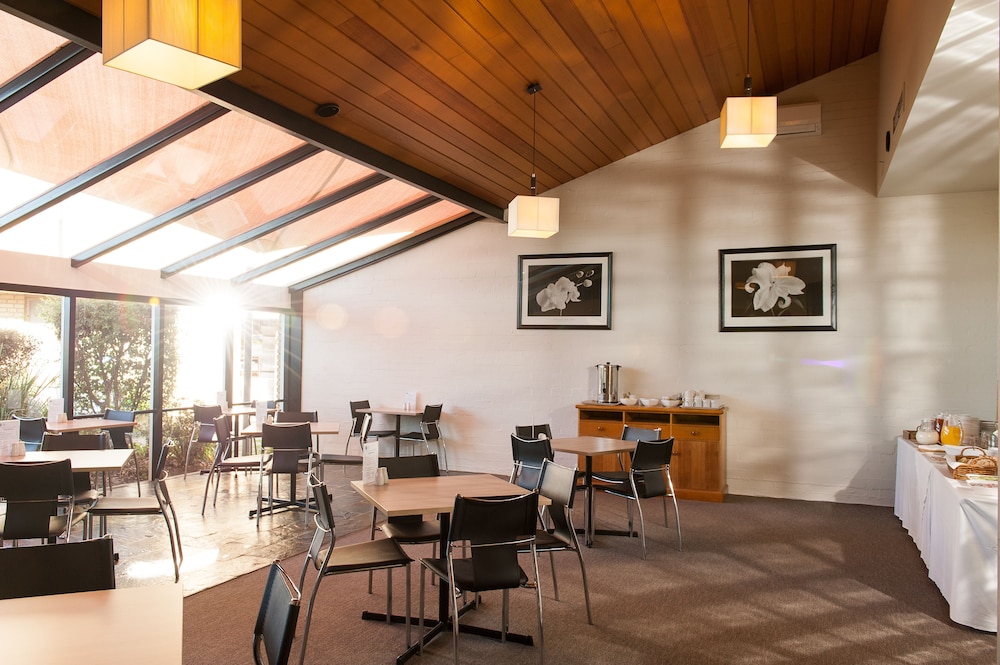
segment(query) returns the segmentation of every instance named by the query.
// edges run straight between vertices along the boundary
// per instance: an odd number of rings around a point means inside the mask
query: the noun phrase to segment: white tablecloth
[[[997,583],[998,495],[996,489],[970,487],[953,479],[943,457],[932,457],[919,451],[914,444],[900,437],[897,442],[895,512],[915,542],[928,569],[930,578],[938,586],[950,607],[950,618],[958,623],[982,630],[997,632]]]

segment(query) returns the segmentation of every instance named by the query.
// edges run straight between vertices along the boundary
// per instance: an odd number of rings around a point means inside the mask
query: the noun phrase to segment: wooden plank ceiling
[[[532,105],[537,104],[536,168],[540,193],[717,118],[725,96],[742,94],[749,40],[749,67],[755,94],[774,94],[876,52],[888,0],[750,0],[739,0],[243,0],[243,69],[228,81],[501,209],[514,195],[527,193],[532,154]],[[338,103],[341,112],[332,118],[318,118],[314,109],[324,103]],[[76,0],[70,3],[99,16],[100,0]],[[533,97],[525,91],[529,83],[540,82],[543,91]]]

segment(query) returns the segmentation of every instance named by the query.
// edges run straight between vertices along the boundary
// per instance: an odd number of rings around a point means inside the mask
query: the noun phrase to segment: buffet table
[[[996,488],[969,487],[965,483],[953,479],[944,457],[921,452],[913,442],[901,437],[897,441],[895,513],[914,540],[928,569],[930,579],[934,581],[949,604],[950,618],[957,623],[993,633],[997,631],[997,586],[998,496]]]

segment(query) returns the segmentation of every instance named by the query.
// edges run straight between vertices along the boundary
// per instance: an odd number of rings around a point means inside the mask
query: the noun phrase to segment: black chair
[[[538,567],[535,546],[535,536],[539,493],[532,492],[521,496],[492,498],[469,498],[458,495],[455,500],[448,537],[448,548],[444,558],[421,558],[420,605],[420,640],[422,649],[424,638],[423,622],[424,610],[424,575],[427,570],[439,578],[443,587],[455,590],[449,594],[455,664],[459,663],[458,652],[459,617],[458,599],[462,592],[480,593],[493,590],[503,590],[503,600],[501,633],[505,639],[508,629],[509,589],[534,586],[538,613],[538,651],[540,664],[544,661],[541,589],[538,583]],[[533,577],[530,581],[518,561],[519,548],[530,552]]]
[[[214,480],[215,488],[213,496],[213,507],[215,507],[222,474],[227,472],[252,471],[260,471],[265,458],[259,455],[231,456],[233,444],[230,429],[230,420],[228,416],[222,415],[214,419],[214,425],[216,432],[217,445],[212,464],[208,472],[202,506],[202,515],[204,515],[207,502],[207,494]]]
[[[661,428],[643,428],[624,424],[621,438],[622,440],[635,441],[644,440],[648,441],[659,440],[661,437]],[[618,453],[619,469],[625,471],[625,467],[622,453]]]
[[[98,517],[100,536],[106,535],[107,529],[107,517],[132,515],[162,515],[165,523],[170,544],[175,578],[175,582],[179,581],[179,571],[183,561],[183,553],[177,515],[169,494],[166,482],[168,475],[165,469],[166,458],[175,444],[168,442],[163,445],[154,470],[154,477],[152,484],[154,497],[100,497],[89,511],[88,533],[93,538],[93,518]]]
[[[554,459],[550,439],[526,439],[512,433],[511,441],[513,461],[514,465],[508,481],[525,489],[532,490],[537,487],[544,461]]]
[[[553,437],[550,425],[546,423],[547,424],[529,425],[526,426],[522,425],[515,426],[515,434],[522,439],[533,439],[546,438],[551,440]]]
[[[413,545],[432,544],[432,556],[436,556],[437,547],[441,534],[441,525],[439,520],[424,520],[422,515],[390,516],[384,523],[377,527],[377,509],[373,506],[370,538],[374,540],[376,527],[380,529],[387,537],[402,545]],[[405,478],[432,477],[440,475],[437,456],[432,454],[416,456],[380,458],[379,467],[386,467],[388,479]],[[369,593],[372,593],[372,575],[369,574]]]
[[[0,578],[0,599],[6,599],[114,589],[115,585],[114,555],[112,538],[108,537],[99,539],[25,547],[0,549],[0,570],[6,571]]]
[[[254,630],[253,641],[253,656],[255,665],[287,665],[300,609],[301,593],[276,559],[271,565],[261,602]]]
[[[350,401],[349,403],[352,421],[352,427],[349,431],[347,441],[345,447],[345,455],[349,449],[351,438],[358,438],[360,443],[365,443],[365,438],[361,436],[361,428],[363,421],[363,416],[372,414],[367,414],[359,413],[358,409],[366,408],[371,408],[368,400]],[[369,430],[368,436],[373,436],[378,438],[396,436],[396,430]]]
[[[301,649],[300,663],[304,662],[314,602],[322,579],[327,576],[356,572],[386,570],[388,574],[386,596],[386,622],[392,622],[392,569],[401,567],[406,569],[406,609],[405,618],[407,647],[411,644],[410,619],[410,565],[412,560],[393,539],[372,540],[344,546],[336,547],[335,521],[329,493],[325,484],[314,475],[310,479],[310,489],[314,497],[317,508],[315,519],[316,528],[300,574],[299,587],[303,588],[306,572],[311,562],[316,572],[316,577],[307,607]]]
[[[272,515],[275,508],[284,509],[296,507],[308,507],[308,497],[301,501],[297,498],[297,475],[304,472],[308,478],[312,471],[314,458],[312,448],[311,430],[308,423],[296,424],[281,424],[263,423],[261,437],[263,450],[260,468],[256,517],[258,526],[263,508],[263,483],[265,476],[268,481],[268,510]],[[290,479],[290,498],[286,500],[275,499],[275,476],[280,474],[288,475]],[[304,517],[308,519],[308,509]]]
[[[59,536],[67,537],[72,526],[83,521],[87,514],[75,507],[73,474],[70,459],[47,462],[0,462],[0,498],[5,504],[5,511],[0,516],[0,540],[13,540],[15,548],[22,539],[42,539],[54,544]]]
[[[185,456],[184,475],[187,476],[190,458],[192,450],[196,445],[207,445],[216,441],[214,419],[224,414],[221,405],[193,405],[193,411],[194,421]]]
[[[302,412],[279,411],[275,413],[275,422],[280,423],[318,422],[318,411]]]
[[[448,472],[447,452],[445,442],[440,429],[440,419],[443,408],[442,404],[425,406],[421,418],[418,431],[413,431],[399,435],[399,443],[407,443],[412,445],[423,444],[425,454],[430,453],[429,443],[434,442],[437,446],[437,451],[445,471]]]
[[[71,433],[59,434],[47,431],[43,437],[42,450],[46,451],[101,450],[104,446],[104,434],[89,434]],[[73,475],[74,489],[74,501],[78,509],[86,510],[96,501],[99,495],[92,483],[91,473],[83,471],[74,471]],[[108,494],[109,486],[106,473],[102,473],[103,491]]]
[[[29,451],[36,451],[41,449],[42,440],[46,429],[45,419],[40,417],[36,418],[26,418],[14,415],[14,418],[19,421],[19,437],[21,441],[25,443],[25,449]]]
[[[640,499],[662,497],[664,510],[664,525],[668,526],[666,497],[671,497],[674,506],[678,545],[678,550],[682,549],[681,531],[678,506],[669,472],[669,467],[674,441],[673,437],[654,441],[638,440],[635,449],[631,454],[631,463],[629,471],[594,471],[593,479],[605,484],[598,488],[606,493],[628,499],[628,526],[630,533],[633,529],[632,502],[636,505],[639,515],[642,558],[646,558],[644,522]]]
[[[544,460],[538,490],[539,494],[551,501],[545,512],[549,526],[543,525],[541,529],[536,530],[535,550],[539,553],[549,552],[550,565],[552,572],[554,597],[557,602],[559,597],[556,569],[553,553],[561,551],[571,551],[576,553],[580,565],[587,613],[588,623],[593,625],[586,572],[582,552],[572,520],[572,510],[577,487],[578,470],[555,464],[552,460]]]
[[[109,438],[114,449],[134,449],[132,436],[134,428],[132,425],[127,427],[117,427],[104,430]],[[133,422],[135,419],[135,411],[105,409],[104,418],[110,420]],[[141,487],[138,458],[133,454],[132,459],[136,477],[136,482],[138,495],[141,496]]]

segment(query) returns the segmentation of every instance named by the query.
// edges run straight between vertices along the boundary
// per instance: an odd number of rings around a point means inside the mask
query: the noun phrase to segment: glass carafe
[[[938,443],[939,437],[935,425],[934,419],[928,418],[924,418],[915,433],[915,437],[918,444],[933,444]]]
[[[940,436],[940,442],[944,445],[961,445],[963,440],[963,428],[960,416],[953,414],[947,414],[943,420]]]

